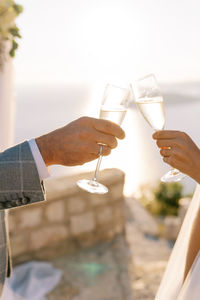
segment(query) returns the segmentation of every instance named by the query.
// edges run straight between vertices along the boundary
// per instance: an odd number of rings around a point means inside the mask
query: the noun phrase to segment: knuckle
[[[188,137],[188,136],[185,132],[181,132],[181,136],[185,141]]]
[[[82,116],[84,117],[80,117],[78,120],[81,125],[87,123],[89,118],[90,117]]]
[[[171,156],[174,157],[175,157],[177,153],[172,147],[171,152]]]
[[[77,121],[80,123],[82,123],[83,122],[85,117],[80,117]]]
[[[186,133],[181,131],[180,133],[182,137],[186,137]]]
[[[174,159],[176,159],[180,156],[181,152],[180,149],[172,149],[172,155]]]

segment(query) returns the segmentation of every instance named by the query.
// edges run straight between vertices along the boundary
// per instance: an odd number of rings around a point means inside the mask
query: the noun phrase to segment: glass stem
[[[96,167],[95,172],[93,179],[95,181],[97,181],[97,178],[101,163],[102,159],[102,155],[100,155],[98,159]]]

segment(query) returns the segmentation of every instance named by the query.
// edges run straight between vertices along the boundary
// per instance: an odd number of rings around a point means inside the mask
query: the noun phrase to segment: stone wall
[[[18,208],[11,209],[9,212],[9,221],[11,244],[11,251],[15,263],[36,259],[47,260],[66,253],[71,253],[85,247],[94,245],[103,241],[107,241],[113,239],[116,235],[124,232],[125,225],[123,187],[124,185],[124,173],[117,169],[108,169],[100,172],[100,181],[109,188],[109,192],[104,195],[91,194],[80,189],[76,185],[76,181],[81,178],[92,178],[93,173],[87,173],[81,174],[71,177],[65,177],[47,180],[45,184],[47,195],[46,194],[47,201]]]

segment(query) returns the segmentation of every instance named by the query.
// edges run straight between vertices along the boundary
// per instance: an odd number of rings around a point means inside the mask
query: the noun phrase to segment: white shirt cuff
[[[35,140],[36,139],[30,139],[32,140],[28,141],[33,157],[35,161],[38,172],[40,179],[41,180],[42,180],[51,176],[45,163],[40,152]]]

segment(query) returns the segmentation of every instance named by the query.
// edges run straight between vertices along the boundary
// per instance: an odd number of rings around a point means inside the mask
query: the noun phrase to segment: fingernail
[[[123,131],[122,130],[121,139],[124,139],[125,137],[125,132]]]

